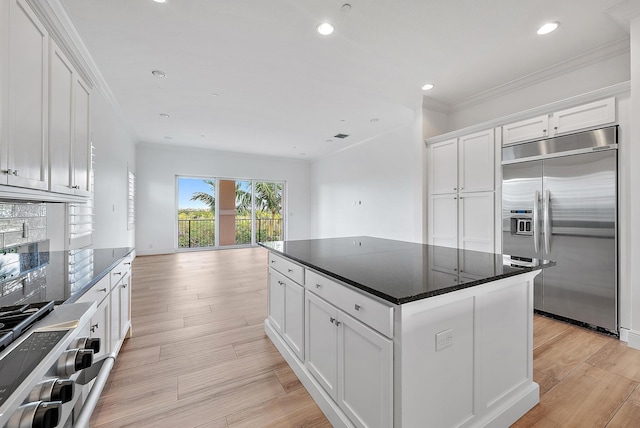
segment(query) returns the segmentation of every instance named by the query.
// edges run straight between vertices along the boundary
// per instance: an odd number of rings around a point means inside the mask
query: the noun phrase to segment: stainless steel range
[[[100,350],[100,339],[90,339],[90,318],[96,311],[96,303],[79,303],[54,306],[54,302],[0,308],[0,403],[0,427],[9,428],[46,427],[63,427],[76,426],[77,420],[83,420],[82,424],[88,424],[88,417],[93,409],[83,412],[83,392],[78,383],[86,383],[82,376],[84,371],[92,366],[94,353]]]

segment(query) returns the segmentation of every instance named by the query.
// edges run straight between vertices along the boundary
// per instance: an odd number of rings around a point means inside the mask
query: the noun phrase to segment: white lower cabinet
[[[299,359],[304,360],[304,287],[303,287],[272,268],[269,271],[269,301],[268,305],[269,317],[274,327],[292,349]]]
[[[393,342],[381,335],[312,293],[308,291],[305,296],[307,320],[306,363],[308,370],[334,400],[356,427],[393,427]]]
[[[94,359],[101,359],[102,357],[110,352],[109,327],[109,322],[111,314],[110,299],[107,297],[99,304],[96,313],[91,317],[90,324],[90,338],[100,338],[100,352],[94,355]]]
[[[131,324],[131,316],[130,299],[132,278],[130,271],[127,271],[121,282],[118,286],[119,287],[120,305],[120,337],[123,339],[127,337]]]

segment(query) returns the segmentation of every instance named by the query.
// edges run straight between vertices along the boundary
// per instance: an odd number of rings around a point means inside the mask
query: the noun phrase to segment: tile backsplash
[[[0,248],[4,248],[20,244],[35,242],[47,239],[47,228],[46,204],[42,203],[28,203],[0,201]]]

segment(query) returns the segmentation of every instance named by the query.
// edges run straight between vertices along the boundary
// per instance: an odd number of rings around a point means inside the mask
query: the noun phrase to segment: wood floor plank
[[[534,315],[534,349],[546,343],[565,331],[570,328],[570,324],[557,322],[551,318],[539,315]]]
[[[566,382],[561,382],[542,397],[539,404],[516,423],[513,428],[536,427],[563,427],[570,428],[605,427],[632,392],[637,387],[638,383],[584,363],[568,374]]]
[[[566,330],[540,346],[534,349],[534,368],[554,377],[556,379],[561,380],[596,352],[603,348],[608,342],[608,338],[600,334],[575,326],[570,326]]]
[[[587,363],[635,381],[640,383],[640,350],[629,348],[626,343],[618,341],[611,341],[598,352],[588,359]]]

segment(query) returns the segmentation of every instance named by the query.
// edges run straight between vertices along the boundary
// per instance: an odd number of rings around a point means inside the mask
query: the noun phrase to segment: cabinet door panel
[[[273,327],[281,334],[282,334],[284,323],[284,284],[282,280],[282,276],[270,268],[269,273],[268,307],[268,316]]]
[[[454,193],[447,195],[436,195],[431,197],[429,207],[429,226],[428,230],[430,242],[433,245],[452,247],[457,247],[457,238],[458,228],[457,197]]]
[[[76,78],[74,84],[74,128],[73,151],[73,166],[75,195],[90,196],[90,173],[91,161],[89,120],[90,102],[89,88],[82,81]]]
[[[430,188],[432,194],[439,194],[456,192],[458,185],[458,160],[458,144],[456,139],[445,141],[440,143],[436,143],[430,146],[431,155],[430,164]]]
[[[46,155],[48,112],[48,34],[25,0],[12,0],[10,7],[9,85],[10,109],[10,117],[8,147],[8,167],[11,171],[6,181],[10,185],[37,189],[48,190],[47,166],[48,162]]]
[[[309,292],[305,293],[306,337],[306,364],[309,371],[333,399],[337,401],[337,328],[336,324],[337,310],[332,306]]]
[[[49,182],[51,191],[61,193],[73,193],[71,186],[71,162],[72,120],[73,114],[72,105],[73,69],[68,60],[53,41],[51,45],[49,109]]]
[[[129,329],[131,317],[130,305],[131,281],[131,275],[129,270],[119,285],[120,303],[120,337],[124,339],[127,335]]]
[[[458,169],[459,177],[459,191],[463,192],[494,191],[495,173],[495,160],[494,129],[459,138],[459,165]]]
[[[304,288],[288,279],[284,288],[285,295],[284,302],[285,300],[284,321],[283,336],[285,340],[300,359],[304,361]]]
[[[111,351],[115,351],[117,349],[120,338],[121,337],[120,332],[120,295],[116,287],[110,294],[109,301],[110,299],[110,345]]]
[[[91,317],[90,326],[90,338],[100,338],[101,343],[100,352],[94,355],[94,360],[99,358],[107,354],[111,351],[109,337],[109,333],[110,305],[110,299],[106,297],[98,307],[96,313]]]
[[[502,133],[503,137],[502,144],[504,145],[547,137],[549,134],[549,115],[543,115],[529,119],[502,126]]]
[[[461,249],[490,252],[494,251],[494,192],[483,192],[481,193],[466,194],[459,199],[459,206],[460,218],[458,235],[459,239],[458,247]]]
[[[393,398],[392,394],[393,378],[392,342],[345,314],[339,313],[340,325],[338,331],[338,376],[340,388],[338,395],[338,403],[357,427],[384,428],[393,426]]]
[[[615,98],[609,98],[564,110],[554,113],[551,118],[551,122],[553,126],[555,135],[562,134],[614,123],[616,118]]]

